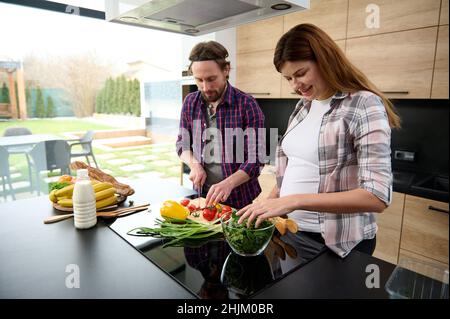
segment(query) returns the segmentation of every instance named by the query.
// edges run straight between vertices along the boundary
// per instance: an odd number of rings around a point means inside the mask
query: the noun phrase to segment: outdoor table
[[[31,146],[43,141],[56,140],[61,140],[62,138],[56,135],[46,134],[32,134],[30,135],[24,135],[12,136],[0,137],[0,145],[5,147],[9,149],[13,147],[15,148],[19,146]]]
[[[0,137],[0,145],[6,148],[9,154],[25,154],[27,158],[28,171],[30,184],[30,189],[34,188],[31,174],[31,165],[28,153],[34,146],[36,144],[43,141],[57,140],[61,140],[62,138],[56,135],[46,134],[29,134],[31,135],[26,135],[6,136]]]

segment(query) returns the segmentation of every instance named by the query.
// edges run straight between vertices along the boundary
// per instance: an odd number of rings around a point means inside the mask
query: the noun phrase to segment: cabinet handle
[[[266,92],[247,92],[247,94],[254,95],[269,95],[272,93]]]
[[[382,91],[382,93],[387,94],[406,94],[404,95],[411,93],[408,91]]]
[[[430,205],[429,207],[428,205],[428,209],[431,210],[445,213],[449,214],[449,211],[444,209],[438,208]]]

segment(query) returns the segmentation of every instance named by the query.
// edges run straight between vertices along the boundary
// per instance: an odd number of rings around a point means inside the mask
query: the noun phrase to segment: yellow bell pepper
[[[165,201],[160,209],[160,213],[162,217],[181,219],[185,219],[187,218],[189,214],[189,210],[188,209],[177,202],[172,200],[168,200],[166,201]]]

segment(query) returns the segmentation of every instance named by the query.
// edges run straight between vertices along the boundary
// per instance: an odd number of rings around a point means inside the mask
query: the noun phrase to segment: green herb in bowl
[[[255,223],[254,220],[248,228],[245,220],[240,224],[238,224],[239,216],[236,216],[236,211],[233,211],[231,218],[223,217],[221,220],[223,232],[228,243],[235,253],[242,256],[255,256],[261,254],[267,246],[273,234],[275,226],[274,224],[266,220],[262,222],[258,228],[253,227]]]

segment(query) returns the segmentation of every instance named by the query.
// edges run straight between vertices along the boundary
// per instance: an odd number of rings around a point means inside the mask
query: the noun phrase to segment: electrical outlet
[[[415,152],[409,151],[395,150],[394,154],[394,158],[397,160],[410,162],[414,162],[415,160]]]

